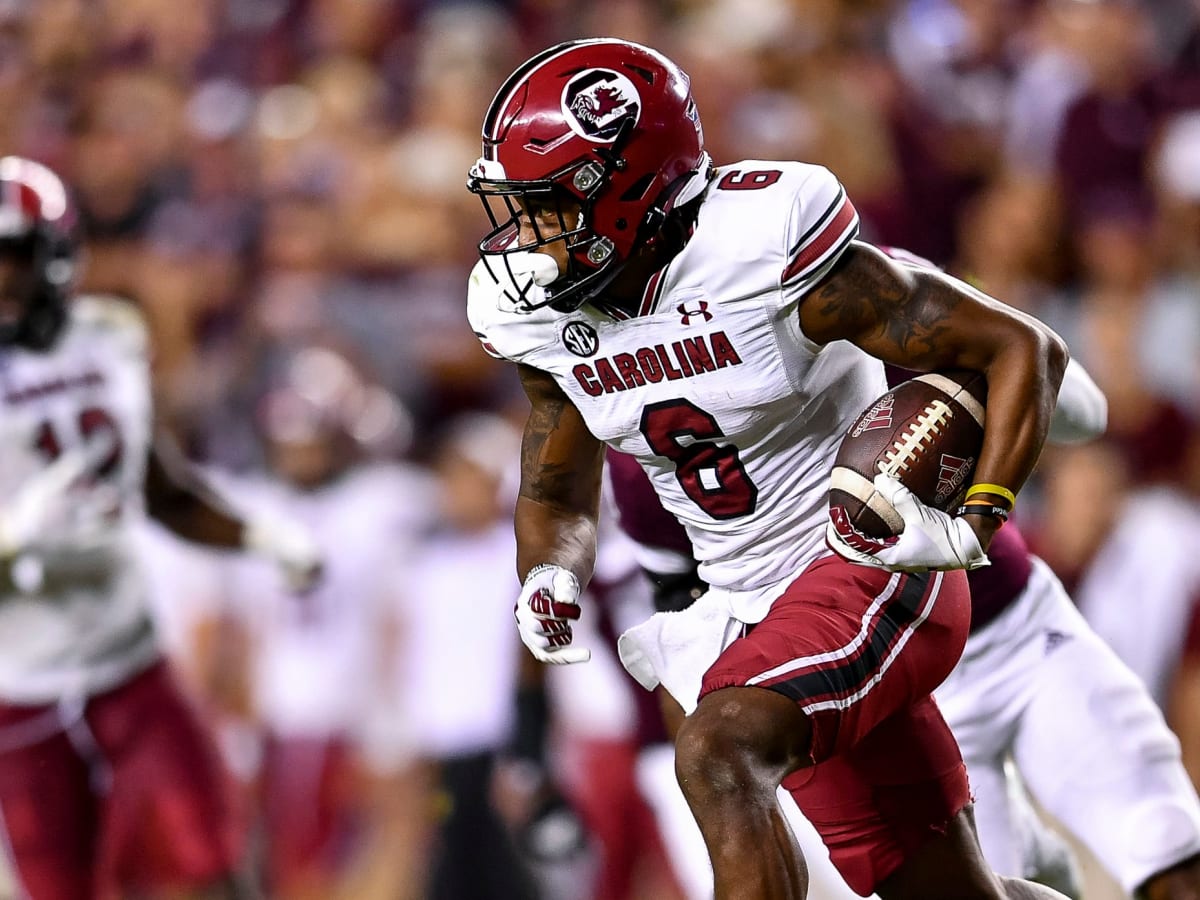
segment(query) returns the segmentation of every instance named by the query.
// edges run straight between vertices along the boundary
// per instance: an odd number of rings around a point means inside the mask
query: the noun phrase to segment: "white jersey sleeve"
[[[1103,434],[1107,425],[1108,411],[1107,398],[1082,365],[1072,358],[1068,363],[1058,395],[1056,407],[1047,437],[1050,442],[1063,444],[1080,443],[1094,439]]]
[[[104,340],[129,359],[145,366],[149,364],[149,335],[145,318],[138,308],[128,301],[116,297],[101,295],[86,295],[75,300],[73,319],[78,328],[87,330],[99,340]]]
[[[859,221],[857,213],[845,190],[833,173],[821,166],[803,166],[801,172],[795,176],[798,182],[793,205],[785,233],[787,240],[785,264],[781,277],[784,298],[795,300],[802,296],[826,274],[858,234]]]

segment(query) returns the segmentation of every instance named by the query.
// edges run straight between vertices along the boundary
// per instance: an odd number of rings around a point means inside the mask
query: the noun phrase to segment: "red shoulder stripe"
[[[834,215],[816,236],[802,247],[799,252],[784,270],[781,281],[786,282],[803,272],[830,250],[856,218],[857,213],[848,196]]]

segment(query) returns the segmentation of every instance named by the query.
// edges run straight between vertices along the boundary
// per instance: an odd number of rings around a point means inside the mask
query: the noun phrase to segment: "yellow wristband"
[[[990,494],[1004,498],[1009,503],[1010,509],[1015,506],[1015,494],[1010,490],[1000,485],[991,483],[975,483],[967,491],[964,499],[972,497],[974,495],[983,493]]]

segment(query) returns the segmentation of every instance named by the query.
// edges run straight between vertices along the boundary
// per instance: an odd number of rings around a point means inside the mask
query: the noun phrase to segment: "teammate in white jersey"
[[[367,864],[346,848],[379,844],[371,808],[345,786],[383,774],[375,765],[401,763],[404,728],[411,728],[411,714],[399,702],[390,671],[403,628],[399,596],[417,535],[429,525],[435,493],[428,478],[413,466],[367,461],[355,436],[388,396],[364,381],[347,360],[325,347],[308,347],[293,355],[280,382],[259,401],[261,433],[272,477],[222,482],[223,492],[242,510],[267,510],[306,527],[325,551],[321,583],[298,596],[268,569],[250,558],[233,562],[227,581],[230,619],[243,627],[255,723],[264,733],[259,777],[264,879],[269,894],[279,898],[332,896],[353,864]]]
[[[0,532],[0,810],[4,840],[24,895],[37,898],[88,898],[115,889],[145,892],[162,888],[206,890],[224,896],[237,895],[237,842],[216,755],[162,661],[147,611],[144,585],[132,552],[132,525],[145,511],[184,538],[219,547],[254,547],[274,557],[299,578],[311,578],[318,562],[310,544],[228,514],[179,461],[152,447],[152,411],[145,328],[133,308],[111,297],[70,297],[74,261],[69,198],[59,178],[28,159],[0,157]]]
[[[627,42],[604,39],[563,44],[530,58],[503,85],[484,119],[484,152],[468,182],[494,218],[468,298],[469,317],[485,348],[516,363],[533,407],[525,430],[520,494],[515,513],[521,588],[516,609],[521,637],[536,657],[552,664],[584,661],[588,650],[571,644],[579,590],[594,565],[596,513],[605,442],[638,458],[667,509],[684,524],[710,591],[685,612],[656,616],[622,636],[622,661],[647,688],[662,682],[688,713],[675,744],[677,774],[713,861],[717,897],[805,897],[808,887],[802,856],[778,809],[775,792],[782,783],[820,833],[842,875],[854,890],[894,898],[1047,897],[1055,892],[990,873],[977,848],[962,757],[931,696],[962,652],[970,617],[965,569],[985,564],[987,546],[1037,459],[1067,360],[1064,343],[1042,324],[936,274],[903,267],[855,239],[858,216],[835,177],[826,169],[794,162],[749,161],[713,169],[684,72],[660,53]],[[882,360],[913,369],[970,368],[987,374],[987,428],[971,507],[957,517],[923,507],[898,482],[881,476],[875,486],[905,517],[904,534],[886,546],[825,530],[827,477],[845,426],[885,387]]]

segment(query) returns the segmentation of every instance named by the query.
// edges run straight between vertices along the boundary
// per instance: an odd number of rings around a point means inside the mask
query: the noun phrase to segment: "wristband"
[[[984,515],[998,518],[1002,524],[1009,519],[1009,511],[1001,506],[985,502],[972,502],[960,506],[955,512],[956,518],[965,515]]]
[[[529,570],[526,575],[523,584],[527,583],[536,575],[541,572],[551,569],[558,568],[563,568],[552,563],[542,563],[536,565]]]
[[[974,495],[983,493],[996,495],[1003,498],[1008,502],[1010,511],[1015,506],[1016,497],[1014,493],[1010,490],[1000,485],[992,483],[975,483],[967,491],[964,499],[969,499]]]

